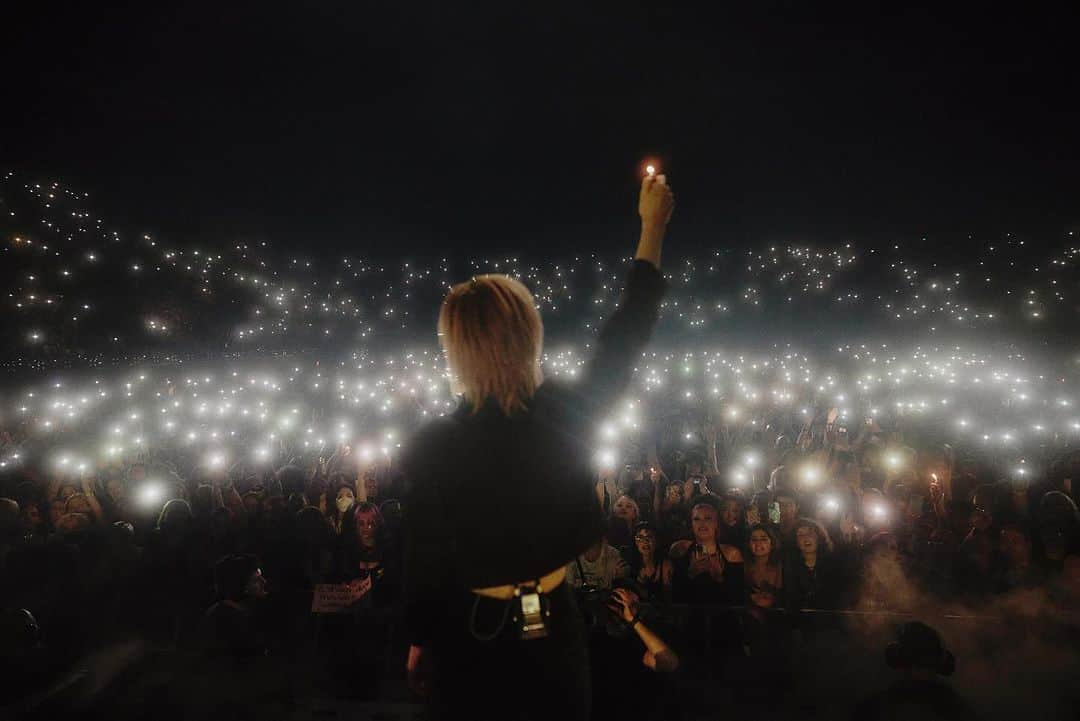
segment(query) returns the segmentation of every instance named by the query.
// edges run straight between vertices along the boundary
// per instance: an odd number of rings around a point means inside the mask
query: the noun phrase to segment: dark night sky
[[[484,11],[409,3],[311,3],[220,8],[143,2],[125,10],[30,3],[2,29],[0,166],[65,180],[91,192],[108,218],[174,237],[268,239],[309,252],[349,250],[358,253],[537,249],[537,242],[604,250],[631,244],[633,189],[638,162],[648,152],[661,156],[680,200],[673,243],[743,243],[750,239],[839,239],[1062,230],[1080,223],[1080,101],[1076,81],[1076,24],[1071,17],[1026,15],[943,17],[895,8],[879,15],[825,16],[779,4],[753,4],[756,10],[705,15],[682,2],[560,11],[545,3],[543,13],[508,7]]]

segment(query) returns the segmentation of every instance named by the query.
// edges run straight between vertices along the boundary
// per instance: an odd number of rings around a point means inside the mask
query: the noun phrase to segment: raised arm
[[[589,400],[590,412],[594,414],[604,413],[619,394],[628,386],[633,367],[648,341],[657,320],[665,283],[659,271],[660,258],[666,227],[674,205],[674,198],[663,176],[646,176],[642,182],[638,209],[641,220],[641,235],[634,262],[617,308],[607,320],[598,335],[595,349],[586,369],[581,385],[582,392]]]

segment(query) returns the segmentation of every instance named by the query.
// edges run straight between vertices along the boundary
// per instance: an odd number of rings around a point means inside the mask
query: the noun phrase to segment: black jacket
[[[448,594],[537,578],[567,563],[600,538],[603,519],[591,480],[591,453],[597,425],[627,386],[657,319],[665,282],[657,269],[645,260],[634,261],[619,306],[600,331],[592,358],[577,381],[567,383],[544,381],[521,413],[507,418],[491,400],[474,415],[464,400],[455,412],[423,426],[406,445],[401,463],[407,477],[404,509],[406,622],[415,645],[424,645],[436,628]]]

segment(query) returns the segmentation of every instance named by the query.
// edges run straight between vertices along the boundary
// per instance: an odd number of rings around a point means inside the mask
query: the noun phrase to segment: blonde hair
[[[484,274],[453,286],[443,301],[438,321],[438,337],[450,368],[452,393],[463,393],[475,414],[488,398],[492,398],[506,416],[522,410],[543,379],[539,363],[543,342],[543,326],[532,295],[521,282],[501,274]]]

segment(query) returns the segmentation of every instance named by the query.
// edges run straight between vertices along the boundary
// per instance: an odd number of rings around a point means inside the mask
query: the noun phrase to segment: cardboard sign
[[[314,589],[311,611],[315,613],[339,613],[344,611],[367,593],[372,588],[372,580],[370,576],[368,578],[355,580],[347,584],[317,584]]]

